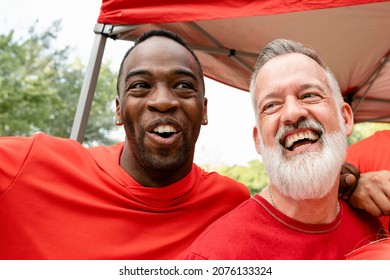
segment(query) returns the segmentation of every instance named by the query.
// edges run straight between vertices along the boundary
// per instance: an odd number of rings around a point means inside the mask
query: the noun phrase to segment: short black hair
[[[123,66],[124,62],[128,56],[136,46],[143,42],[152,37],[159,36],[168,38],[173,40],[181,45],[185,48],[191,53],[195,60],[198,65],[199,70],[199,74],[203,77],[203,72],[201,64],[198,58],[195,54],[194,52],[180,36],[174,33],[167,30],[158,29],[154,29],[145,32],[138,37],[134,43],[134,44],[125,54],[120,65],[120,67],[117,80],[117,93],[119,97],[120,93],[119,86],[121,77],[123,70]],[[203,83],[204,85],[204,80]]]

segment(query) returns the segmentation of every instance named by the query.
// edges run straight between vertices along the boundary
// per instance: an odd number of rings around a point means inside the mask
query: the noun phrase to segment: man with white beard
[[[256,149],[263,157],[263,162],[270,179],[270,186],[215,222],[196,240],[185,254],[182,259],[344,259],[349,252],[358,247],[382,237],[383,232],[378,219],[361,210],[354,209],[338,198],[339,174],[347,149],[347,136],[352,132],[353,122],[353,115],[351,107],[343,101],[337,81],[331,71],[312,49],[294,41],[279,39],[268,44],[261,53],[251,80],[250,88],[256,119],[253,135]]]

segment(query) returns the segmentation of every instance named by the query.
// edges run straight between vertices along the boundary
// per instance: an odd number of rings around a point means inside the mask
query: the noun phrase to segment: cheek
[[[328,107],[324,108],[318,108],[313,114],[314,118],[320,122],[328,132],[340,131],[341,126],[345,126],[342,118],[342,116],[340,120],[340,116],[338,112],[338,108],[331,108]]]
[[[123,100],[121,107],[122,111],[122,114],[126,119],[131,120],[132,120],[136,118],[140,115],[141,115],[142,110],[144,107],[144,102],[143,102],[140,100],[132,98],[133,99],[129,99]]]
[[[197,124],[201,123],[205,115],[205,110],[206,110],[202,102],[195,102],[197,103],[191,102],[181,102],[181,107],[190,120],[195,124]]]
[[[274,118],[270,116],[268,116],[260,120],[259,127],[260,128],[259,135],[259,139],[263,138],[263,141],[264,145],[269,146],[274,146],[275,144],[275,139],[279,126],[279,122]]]

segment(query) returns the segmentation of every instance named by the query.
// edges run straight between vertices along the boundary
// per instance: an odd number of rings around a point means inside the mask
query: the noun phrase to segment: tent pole
[[[71,139],[74,139],[81,143],[83,142],[87,125],[92,103],[99,73],[101,65],[102,59],[107,37],[101,34],[96,34],[93,45],[85,75],[78,103],[74,120],[70,136]]]
[[[356,113],[362,103],[365,99],[369,91],[376,80],[379,76],[380,76],[381,72],[385,66],[390,60],[390,50],[389,50],[385,57],[382,60],[380,64],[376,70],[375,71],[373,75],[369,78],[368,82],[365,82],[361,88],[364,86],[368,85],[362,96],[361,96],[359,101],[357,105],[354,107],[353,108],[353,114],[356,115]]]

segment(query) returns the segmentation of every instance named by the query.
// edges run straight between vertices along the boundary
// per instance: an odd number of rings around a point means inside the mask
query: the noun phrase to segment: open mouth
[[[285,138],[282,144],[285,148],[291,151],[292,151],[301,146],[309,144],[312,144],[318,141],[320,137],[321,136],[317,133],[312,131],[303,131],[305,132],[301,132],[289,135]]]
[[[168,138],[170,137],[178,131],[171,125],[159,125],[153,129],[153,133],[163,138]]]

